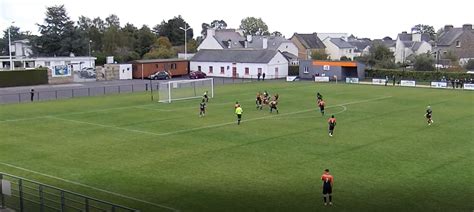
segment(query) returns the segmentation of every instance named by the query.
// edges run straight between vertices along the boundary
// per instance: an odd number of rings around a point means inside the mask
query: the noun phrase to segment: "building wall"
[[[427,43],[428,42],[423,41],[420,47],[415,53],[416,55],[425,54],[423,53],[428,53],[432,52],[433,48],[432,48],[431,44]]]
[[[293,36],[290,40],[294,43],[298,50],[298,54],[297,55],[300,60],[305,60],[309,58],[311,56],[307,54],[307,50],[302,44],[296,37],[297,36]]]
[[[444,55],[448,54],[448,52],[452,52],[459,58],[461,65],[464,65],[470,58],[474,58],[474,33],[469,33],[465,32],[449,46],[438,46],[435,51],[439,50],[442,59],[443,57],[444,59]],[[460,41],[462,46],[458,47],[456,45],[456,41]]]
[[[97,58],[91,57],[52,57],[48,58],[36,58],[35,61],[35,67],[37,68],[41,66],[42,67],[46,67],[49,69],[53,69],[55,66],[60,65],[72,65],[73,71],[78,71],[83,69],[84,68],[94,68],[95,66],[95,59]]]
[[[134,63],[132,64],[133,74],[133,78],[137,79],[146,78],[152,74],[153,74],[159,71],[168,71],[171,75],[172,76],[178,76],[187,75],[188,73],[188,61],[185,61],[181,60],[179,61],[169,61],[163,62],[141,63]],[[171,68],[175,66],[174,65],[171,64],[176,64],[176,68]],[[142,73],[142,69],[143,67],[143,71]]]
[[[287,43],[282,43],[277,50],[279,50],[281,52],[285,52],[285,51],[290,53],[296,56],[298,56],[298,52],[299,52],[298,48],[293,42],[289,43],[291,42],[285,42]]]
[[[358,72],[352,74],[357,75],[358,79],[363,79],[365,76],[365,67],[362,63],[357,63],[357,67],[351,68],[347,68],[343,66],[331,65],[329,66],[329,70],[324,70],[324,66],[320,65],[315,65],[313,64],[313,60],[302,60],[304,61],[300,61],[299,72],[299,77],[302,79],[313,79],[315,75],[324,76],[330,77],[331,80],[334,80],[334,76],[336,76],[338,80],[345,80],[345,76],[344,78],[343,75],[342,71],[346,69],[351,69],[355,72]],[[307,70],[307,73],[305,73],[305,70]]]
[[[223,49],[223,48],[214,37],[215,36],[207,36],[203,41],[198,47],[197,50],[199,51],[201,49]]]

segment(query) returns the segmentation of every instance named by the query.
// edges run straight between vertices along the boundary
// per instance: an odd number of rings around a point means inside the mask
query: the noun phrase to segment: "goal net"
[[[196,98],[202,98],[206,91],[209,98],[214,98],[214,85],[213,78],[204,78],[206,79],[182,80],[163,82],[159,83],[158,89],[159,97],[159,102],[170,103],[173,101],[180,100]]]

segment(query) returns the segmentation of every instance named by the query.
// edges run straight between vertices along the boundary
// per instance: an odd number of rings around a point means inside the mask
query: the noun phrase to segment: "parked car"
[[[167,73],[169,72],[164,71],[161,71],[157,72],[153,74],[148,77],[149,79],[158,80],[167,80],[171,78],[169,74]]]
[[[84,68],[80,71],[79,72],[80,77],[85,78],[96,78],[96,73],[94,68],[86,67]]]
[[[206,78],[207,75],[204,72],[200,71],[193,71],[195,72],[191,72],[189,75],[189,78],[192,79]]]

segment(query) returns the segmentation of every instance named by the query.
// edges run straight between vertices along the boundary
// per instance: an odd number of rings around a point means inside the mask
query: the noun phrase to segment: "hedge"
[[[31,70],[26,70],[4,71],[0,71],[0,87],[26,86],[33,85],[48,84],[48,74],[47,69],[35,69]]]
[[[366,77],[371,78],[385,78],[385,76],[392,78],[393,74],[396,78],[400,79],[420,81],[438,81],[443,78],[443,76],[447,79],[471,79],[474,75],[463,72],[456,72],[434,71],[406,71],[396,70],[374,69],[365,69]]]

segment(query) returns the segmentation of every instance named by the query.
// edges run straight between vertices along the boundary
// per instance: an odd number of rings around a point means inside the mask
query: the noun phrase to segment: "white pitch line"
[[[157,134],[161,136],[170,135],[180,133],[194,131],[198,130],[211,128],[224,126],[233,124],[237,124],[236,123],[235,121],[231,122],[223,123],[219,124],[209,125],[206,126],[193,128],[180,130],[164,133]],[[264,119],[282,117],[280,116],[285,116],[292,115],[312,111],[317,109],[313,108],[311,109],[310,109],[298,111],[287,113],[281,114],[274,116],[267,116],[249,119],[243,120],[240,122],[246,122]],[[364,100],[345,103],[331,106],[330,106],[326,108],[330,108],[348,105],[362,103],[379,100],[390,98],[393,96],[384,96],[386,97],[381,97],[370,99]]]
[[[98,191],[120,197],[144,203],[158,207],[166,209],[173,211],[180,211],[177,209],[173,208],[159,204],[143,200],[133,197],[128,196],[118,193],[106,190],[92,186],[73,181],[62,178],[47,174],[28,169],[2,162],[0,162],[0,164],[13,168],[32,173],[43,176],[61,181],[72,184],[84,187]]]

